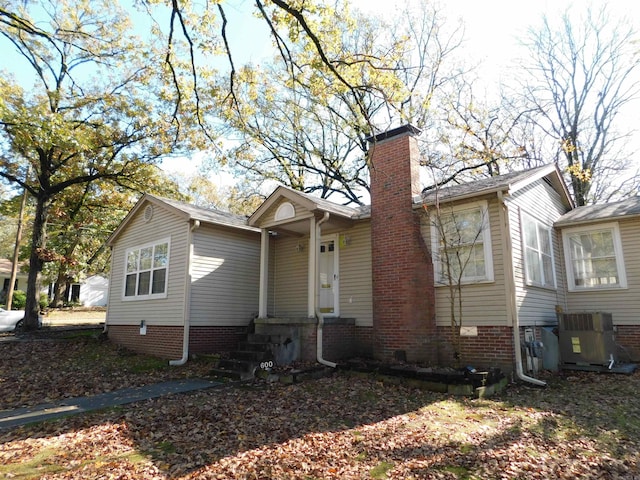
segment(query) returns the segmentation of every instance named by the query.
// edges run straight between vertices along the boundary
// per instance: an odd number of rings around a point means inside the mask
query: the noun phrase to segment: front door
[[[339,316],[338,307],[338,295],[339,291],[338,286],[338,257],[337,242],[334,236],[332,239],[323,239],[320,244],[319,249],[319,308],[321,313],[331,316]]]

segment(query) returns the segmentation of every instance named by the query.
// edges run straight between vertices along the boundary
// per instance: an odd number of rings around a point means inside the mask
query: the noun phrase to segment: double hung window
[[[563,231],[563,238],[569,285],[569,291],[593,289],[626,288],[626,281],[620,236],[617,224],[607,224],[589,228],[571,228]]]
[[[127,250],[126,255],[126,266],[124,292],[125,299],[137,299],[164,298],[166,295],[167,283],[168,274],[167,276],[169,257],[169,241],[166,239],[159,242],[142,246]]]
[[[487,202],[479,202],[471,205],[449,208],[443,207],[432,219],[431,225],[435,272],[437,282],[441,284],[451,284],[493,281],[493,271],[491,247],[491,240]]]
[[[552,235],[552,228],[536,220],[528,215],[522,214],[522,221],[524,252],[526,284],[550,288],[556,288],[554,263],[553,258]]]

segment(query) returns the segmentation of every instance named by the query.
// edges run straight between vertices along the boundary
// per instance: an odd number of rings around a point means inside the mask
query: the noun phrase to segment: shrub
[[[20,309],[24,309],[26,305],[26,292],[25,292],[21,290],[15,290],[13,293],[12,308],[20,310]]]

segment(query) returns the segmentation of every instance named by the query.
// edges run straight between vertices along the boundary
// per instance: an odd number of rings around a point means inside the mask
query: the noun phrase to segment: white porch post
[[[261,234],[260,270],[259,289],[259,307],[258,318],[267,318],[268,279],[269,251],[269,231],[266,229],[262,229]]]
[[[316,281],[317,283],[316,266],[317,250],[318,250],[316,230],[316,221],[314,216],[310,220],[309,246],[308,259],[308,317],[310,318],[315,317],[316,313]]]

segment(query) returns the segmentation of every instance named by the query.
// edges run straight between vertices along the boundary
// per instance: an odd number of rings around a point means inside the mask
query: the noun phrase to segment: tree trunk
[[[35,215],[33,221],[32,244],[29,266],[24,324],[25,330],[34,330],[38,328],[38,317],[40,312],[39,303],[39,274],[42,270],[44,249],[46,244],[46,226],[47,212],[50,204],[49,197],[44,195],[39,195],[37,198]]]
[[[58,308],[62,307],[67,297],[66,293],[68,286],[66,272],[61,264],[56,281],[54,285],[54,293],[51,307]]]

